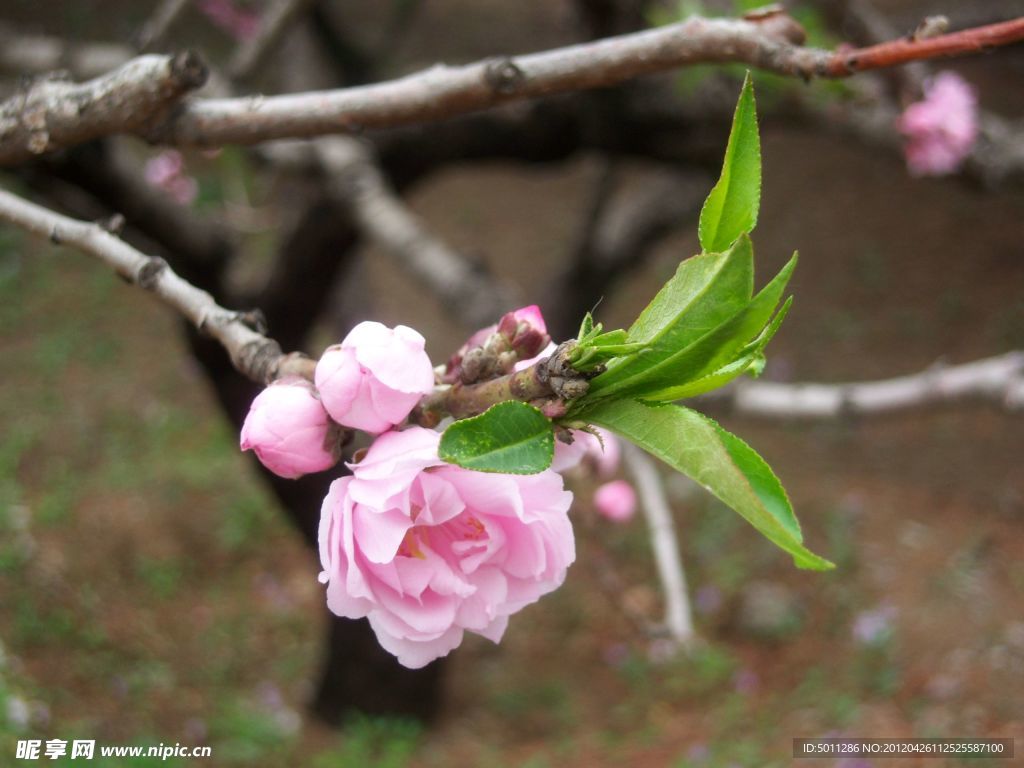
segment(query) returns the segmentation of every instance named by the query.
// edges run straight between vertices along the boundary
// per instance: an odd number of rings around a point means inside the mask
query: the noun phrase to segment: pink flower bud
[[[254,450],[261,463],[277,475],[294,479],[304,474],[326,470],[335,465],[341,455],[336,432],[311,383],[303,379],[289,378],[275,383],[266,388],[254,399],[241,431],[240,446],[242,450]]]
[[[506,314],[499,323],[498,331],[505,336],[516,353],[517,357],[521,360],[535,357],[551,341],[546,329],[546,325],[538,305],[531,305]]]
[[[907,107],[898,123],[899,130],[907,137],[905,152],[909,169],[913,175],[945,175],[956,171],[970,153],[977,138],[979,128],[976,97],[970,84],[955,72],[941,73],[926,83],[924,99]]]
[[[632,519],[637,509],[637,497],[632,485],[626,480],[616,480],[601,485],[596,491],[594,497],[594,505],[600,514],[611,521],[623,523]]]
[[[546,324],[541,311],[538,305],[530,305],[514,311],[512,314],[520,324],[536,330],[542,334],[547,334]]]
[[[559,472],[564,472],[572,469],[584,462],[596,469],[598,476],[602,478],[610,477],[618,471],[621,458],[621,447],[616,436],[608,431],[595,427],[596,435],[583,430],[572,430],[573,443],[569,444],[556,440],[552,469]]]
[[[425,339],[413,329],[400,325],[393,329],[376,322],[363,322],[356,326],[340,344],[327,349],[316,366],[315,382],[324,406],[331,417],[340,424],[374,434],[379,434],[402,422],[423,396],[432,390],[434,382],[433,370],[425,349]]]
[[[362,461],[351,466],[353,475],[335,480],[323,504],[319,535],[320,553],[329,609],[338,615],[353,618],[367,617],[382,647],[409,668],[419,668],[456,648],[468,630],[498,643],[511,615],[560,586],[575,555],[574,537],[568,514],[573,495],[564,490],[561,476],[548,470],[534,475],[509,475],[478,472],[447,464],[436,456],[440,433],[417,427],[378,436]]]
[[[444,381],[453,381],[461,377],[464,382],[475,382],[482,376],[497,375],[526,367],[522,361],[529,359],[530,365],[551,341],[542,314],[537,305],[531,305],[507,313],[500,318],[499,322],[476,331],[448,361]],[[476,359],[463,370],[463,364],[473,349],[487,347],[483,357],[493,359],[493,364],[480,367]],[[492,339],[497,333],[498,339]]]

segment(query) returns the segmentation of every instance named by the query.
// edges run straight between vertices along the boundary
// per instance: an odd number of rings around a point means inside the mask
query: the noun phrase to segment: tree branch
[[[211,295],[182,279],[160,258],[144,255],[99,225],[70,218],[24,200],[4,190],[0,190],[0,219],[39,236],[46,237],[56,244],[67,244],[100,260],[129,282],[151,292],[191,322],[195,327],[218,341],[227,351],[236,369],[255,382],[266,383],[286,375],[301,375],[311,378],[313,361],[299,354],[284,354],[277,343],[253,328],[259,322],[254,316],[225,309],[217,304]]]
[[[859,71],[920,59],[974,52],[1024,39],[1024,19],[982,27],[920,41],[899,41],[862,50],[836,53],[802,46],[803,30],[786,14],[778,13],[756,18],[735,20],[694,17],[674,25],[513,58],[487,60],[459,67],[437,67],[393,81],[346,89],[264,97],[188,100],[162,120],[154,120],[152,114],[125,115],[123,110],[91,109],[87,137],[116,132],[135,132],[152,141],[184,145],[217,146],[229,143],[249,144],[275,139],[342,133],[437,120],[510,102],[564,92],[612,85],[635,77],[691,64],[737,62],[780,74],[808,78],[816,76],[844,77]],[[52,115],[49,133],[54,136],[68,134],[62,141],[34,142],[37,152],[78,140],[72,128],[83,121],[74,114]],[[25,155],[24,141],[0,140],[0,163],[12,163]],[[127,88],[139,85],[137,77],[119,77]],[[91,104],[89,84],[84,85],[86,104]]]
[[[686,581],[673,519],[660,477],[652,460],[641,450],[626,441],[623,445],[623,457],[634,479],[640,498],[640,505],[646,519],[650,541],[666,605],[665,626],[671,638],[682,646],[691,645],[695,638],[692,616]]]
[[[189,91],[201,86],[207,78],[207,69],[196,55],[188,52],[174,56],[147,55],[132,60],[110,73],[81,84],[46,78],[38,80],[25,91],[0,104],[0,164],[15,164],[51,150],[74,145],[115,132],[135,132],[163,119],[177,102]]]
[[[969,399],[979,399],[992,401],[1010,410],[1024,409],[1024,352],[1016,351],[974,362],[953,366],[936,366],[919,373],[880,381],[834,384],[804,383],[783,383],[764,381],[744,381],[726,390],[701,398],[702,402],[725,403],[740,414],[777,418],[834,418],[846,415],[873,415]]]
[[[891,67],[910,62],[978,53],[1024,40],[1024,17],[1008,21],[960,31],[926,39],[903,38],[843,53],[835,53],[828,62],[824,72],[816,73],[828,77],[839,78],[866,71]]]
[[[0,68],[21,75],[39,75],[59,70],[68,70],[75,78],[86,79],[95,77],[116,68],[132,57],[134,52],[129,47],[116,43],[91,43],[70,42],[58,37],[28,34],[5,24],[0,24]]]
[[[228,76],[235,81],[243,81],[252,76],[266,57],[274,48],[293,22],[308,9],[313,0],[275,0],[264,13],[259,33],[251,40],[240,46],[232,57],[227,68]]]
[[[418,220],[390,189],[367,148],[356,140],[338,137],[318,140],[313,146],[316,156],[329,175],[329,186],[347,206],[361,231],[388,253],[443,302],[464,325],[474,329],[493,321],[512,304],[511,296],[493,277],[426,231]]]
[[[161,46],[171,28],[188,7],[190,0],[161,0],[159,5],[140,30],[137,37],[137,44],[140,51],[145,52],[155,50]]]
[[[662,171],[645,181],[638,189],[617,199],[605,201],[607,210],[587,228],[571,264],[554,284],[551,292],[549,325],[553,325],[562,335],[573,331],[581,318],[620,276],[642,266],[662,239],[692,223],[712,182],[699,173],[683,174],[671,171]]]

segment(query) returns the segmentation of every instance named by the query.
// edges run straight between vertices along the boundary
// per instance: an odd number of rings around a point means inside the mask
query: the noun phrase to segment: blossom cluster
[[[435,381],[475,360],[473,376],[494,375],[527,365],[550,351],[545,323],[537,306],[508,312],[499,323],[474,334],[444,369],[435,372],[426,353],[424,338],[412,328],[367,322],[357,325],[340,344],[328,348],[317,362],[313,382],[294,377],[273,383],[255,398],[241,433],[241,449],[252,450],[268,469],[288,479],[329,469],[339,462],[344,428],[358,429],[375,437],[363,456],[347,465],[350,474],[334,479],[322,504],[319,543],[328,608],[341,617],[367,618],[381,645],[407,667],[419,668],[457,647],[468,630],[498,643],[511,615],[561,585],[575,556],[574,536],[568,514],[572,499],[560,473],[587,468],[606,481],[618,470],[619,445],[609,433],[575,431],[557,444],[552,468],[532,475],[482,473],[446,463],[438,457],[440,431],[404,424],[421,398],[433,390]],[[611,520],[626,521],[636,508],[635,494],[625,481],[610,481],[597,490],[594,507]]]

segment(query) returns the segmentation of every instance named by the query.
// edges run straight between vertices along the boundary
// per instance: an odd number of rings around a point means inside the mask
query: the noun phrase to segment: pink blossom
[[[633,518],[637,509],[637,500],[636,493],[633,487],[628,481],[620,479],[603,484],[596,491],[594,495],[594,506],[600,514],[609,520],[622,523],[627,522]]]
[[[376,322],[362,322],[355,327],[340,344],[327,349],[316,366],[315,381],[325,408],[332,418],[340,424],[374,434],[384,432],[405,419],[422,396],[430,392],[434,383],[433,369],[426,353],[424,338],[413,329],[400,325],[393,329]]]
[[[615,435],[600,428],[592,427],[597,434],[581,430],[572,430],[573,443],[568,444],[556,439],[554,457],[551,468],[558,472],[564,472],[572,469],[584,462],[596,470],[599,477],[608,478],[617,473],[621,459],[621,447]]]
[[[254,399],[242,428],[240,443],[242,450],[254,450],[261,463],[277,475],[288,478],[296,478],[304,474],[326,470],[336,464],[340,456],[337,435],[312,385],[303,379],[291,378],[276,382],[265,389]]]
[[[444,463],[436,456],[440,434],[417,426],[401,432],[391,431],[377,438],[362,461],[351,466],[353,475],[335,480],[323,504],[319,535],[323,583],[327,584],[327,606],[338,615],[353,618],[367,617],[382,646],[408,668],[418,668],[447,654],[461,643],[465,631],[471,631],[498,643],[506,628],[509,616],[560,586],[575,555],[573,531],[567,514],[572,498],[559,475],[548,470],[531,476],[480,473]]]
[[[182,156],[177,150],[167,150],[149,159],[146,164],[144,171],[144,177],[149,184],[162,190],[173,198],[177,202],[182,205],[188,205],[192,203],[198,194],[198,186],[195,179],[185,173],[184,168],[184,161]]]
[[[233,0],[198,0],[197,4],[200,11],[218,27],[239,41],[250,40],[258,34],[261,24],[260,14],[246,8],[238,6]]]
[[[926,83],[924,99],[907,107],[898,123],[899,130],[907,137],[905,152],[909,169],[913,175],[945,175],[956,171],[970,153],[978,134],[977,100],[973,88],[958,74],[946,70]]]

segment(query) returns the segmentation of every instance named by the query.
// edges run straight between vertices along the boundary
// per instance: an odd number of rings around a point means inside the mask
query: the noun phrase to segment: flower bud
[[[324,406],[334,420],[342,425],[375,434],[384,432],[405,419],[421,398],[433,389],[434,373],[425,349],[425,339],[413,329],[400,325],[392,329],[375,322],[363,322],[356,326],[341,343],[327,349],[317,364],[314,378]]]
[[[596,491],[594,497],[594,505],[598,512],[607,519],[616,522],[625,523],[632,519],[637,509],[637,499],[635,491],[630,483],[625,480],[616,480],[601,485]]]
[[[550,341],[545,322],[538,305],[530,305],[506,314],[499,323],[498,332],[505,336],[520,360],[531,358],[540,353]]]
[[[254,399],[241,431],[240,446],[242,450],[253,450],[263,465],[279,476],[294,479],[304,474],[322,471],[334,466],[340,457],[339,433],[328,417],[311,383],[301,378],[290,378],[271,384]]]

